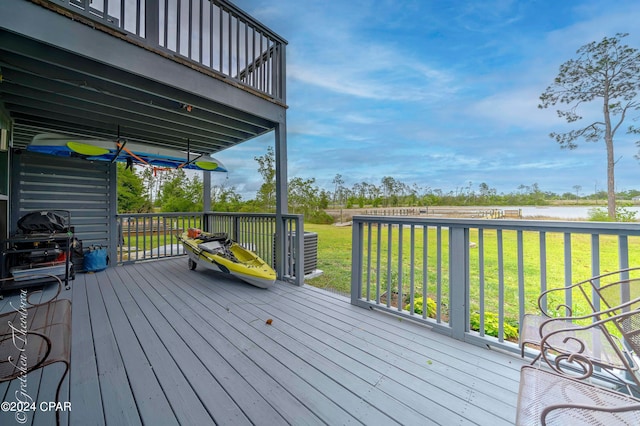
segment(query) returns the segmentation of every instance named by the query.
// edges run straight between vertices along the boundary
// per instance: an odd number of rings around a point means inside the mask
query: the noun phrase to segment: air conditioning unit
[[[317,269],[318,245],[318,234],[314,232],[304,232],[304,274],[307,275],[313,272]]]
[[[317,260],[318,248],[318,234],[314,232],[304,232],[303,253],[304,251],[304,275],[308,275],[316,271],[318,262]],[[293,242],[293,238],[297,235],[295,231],[289,234],[291,237],[290,241]],[[274,237],[274,254],[275,252],[275,235]],[[274,262],[273,266],[275,269],[275,259],[272,261]]]

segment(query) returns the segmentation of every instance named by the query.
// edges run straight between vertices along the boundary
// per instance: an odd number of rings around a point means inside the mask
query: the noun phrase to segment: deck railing
[[[277,218],[276,214],[226,213],[206,212],[208,213],[170,213],[124,214],[117,215],[119,238],[117,257],[117,263],[127,263],[185,255],[184,250],[177,237],[189,228],[198,228],[212,232],[225,232],[235,241],[253,251],[275,268],[280,278],[302,285],[304,278],[303,220],[301,215],[282,215],[285,238],[278,239],[276,233],[276,224]]]
[[[206,215],[205,229],[211,232],[227,232],[236,241],[255,252],[261,257],[272,264],[280,276],[284,279],[295,281],[298,285],[302,285],[304,278],[304,228],[302,215],[282,215],[283,227],[285,234],[281,239],[277,238],[276,229],[277,216],[273,214],[227,213],[213,213]]]
[[[129,37],[133,36],[145,45],[180,57],[266,95],[286,104],[285,81],[285,40],[227,1],[221,0],[49,0],[51,4],[60,5],[73,12],[125,34]]]
[[[517,351],[517,328],[524,314],[538,312],[537,297],[541,292],[554,287],[561,287],[606,272],[640,265],[640,229],[639,224],[541,221],[380,217],[358,216],[353,218],[352,304],[364,307],[380,309],[427,324],[435,330],[458,339],[481,345],[491,344],[512,351]],[[548,304],[573,306],[572,293],[566,292],[564,300],[548,301]]]

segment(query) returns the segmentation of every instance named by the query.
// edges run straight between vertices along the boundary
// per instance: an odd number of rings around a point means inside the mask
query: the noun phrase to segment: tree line
[[[574,192],[559,194],[542,190],[537,183],[518,186],[517,190],[507,193],[501,193],[484,182],[477,185],[471,183],[448,191],[415,184],[408,184],[389,176],[382,177],[379,183],[361,182],[347,186],[341,174],[335,174],[332,190],[320,188],[314,178],[306,179],[294,177],[288,181],[288,191],[289,213],[304,214],[307,221],[317,223],[332,223],[332,218],[324,211],[331,208],[362,208],[436,206],[489,206],[546,205],[558,200],[603,202],[607,200],[607,191],[602,191],[587,195],[581,195],[581,186],[573,186]],[[181,169],[172,170],[155,173],[150,167],[137,172],[118,164],[118,212],[140,213],[154,211],[171,212],[203,211],[203,183],[201,177],[196,174],[190,177]],[[215,211],[228,212],[275,212],[275,159],[272,147],[268,147],[266,154],[254,158],[263,181],[254,199],[244,200],[234,186],[213,185],[211,189],[212,206]],[[616,193],[618,199],[629,200],[640,195],[638,189]]]

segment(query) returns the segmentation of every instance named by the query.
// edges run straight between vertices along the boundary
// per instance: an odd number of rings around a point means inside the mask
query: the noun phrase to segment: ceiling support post
[[[275,268],[278,279],[282,279],[284,275],[286,258],[286,230],[283,215],[288,214],[287,153],[286,122],[286,117],[275,126],[275,155],[276,187],[276,227],[275,250]]]

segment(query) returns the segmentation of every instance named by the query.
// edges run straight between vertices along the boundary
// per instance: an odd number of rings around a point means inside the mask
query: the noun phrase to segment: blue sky
[[[317,186],[333,190],[332,180],[339,172],[348,186],[364,181],[378,185],[384,175],[408,184],[449,192],[470,185],[476,190],[481,182],[506,193],[536,182],[543,191],[575,192],[574,185],[581,185],[583,194],[606,189],[606,155],[604,143],[581,143],[575,151],[562,150],[548,133],[576,128],[556,116],[555,109],[538,110],[539,97],[556,76],[561,64],[576,57],[576,50],[586,44],[620,32],[630,32],[624,43],[640,49],[640,3],[636,0],[607,1],[507,0],[468,1],[442,0],[235,0],[235,4],[290,42],[287,47],[287,105],[289,177],[315,178]],[[213,184],[234,185],[244,199],[253,198],[262,181],[253,157],[263,155],[275,139],[271,133],[215,155],[231,170],[227,177],[215,176]],[[638,151],[634,137],[619,131],[616,140],[616,185],[618,190],[640,189],[640,163],[634,156]],[[598,118],[599,104],[582,110],[585,124]]]

